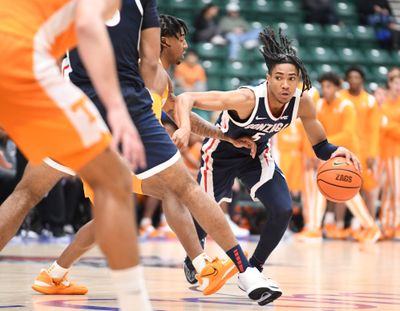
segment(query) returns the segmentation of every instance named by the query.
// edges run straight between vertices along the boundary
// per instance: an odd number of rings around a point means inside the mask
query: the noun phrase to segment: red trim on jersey
[[[266,148],[263,155],[267,165],[269,166],[269,163],[267,153],[269,152],[269,148]]]
[[[69,64],[65,65],[62,69],[62,75],[65,76],[65,70],[69,69],[70,67],[70,65]]]

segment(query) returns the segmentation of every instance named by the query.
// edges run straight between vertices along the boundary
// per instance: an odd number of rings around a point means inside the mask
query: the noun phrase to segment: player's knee
[[[292,214],[292,208],[291,203],[289,200],[288,202],[282,203],[282,205],[277,208],[277,213],[278,218],[283,220],[287,221],[291,218]]]

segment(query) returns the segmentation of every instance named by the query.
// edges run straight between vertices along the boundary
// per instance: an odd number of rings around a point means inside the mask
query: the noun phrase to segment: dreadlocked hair
[[[306,69],[302,61],[297,57],[295,49],[291,45],[291,41],[282,33],[282,29],[279,27],[279,43],[276,37],[274,30],[270,27],[268,27],[260,33],[259,38],[262,43],[262,47],[260,50],[263,56],[270,73],[276,64],[289,63],[295,65],[297,69],[301,72],[301,74],[303,81],[302,93],[312,87],[312,84]]]
[[[183,35],[186,35],[188,32],[188,28],[186,24],[182,19],[172,16],[164,14],[161,14],[159,18],[161,31],[161,36],[164,37],[173,37],[179,38],[183,30]]]

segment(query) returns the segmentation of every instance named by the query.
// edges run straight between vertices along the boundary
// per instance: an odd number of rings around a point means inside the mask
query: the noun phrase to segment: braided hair
[[[162,14],[161,14],[159,18],[161,31],[161,37],[174,37],[179,38],[183,30],[183,35],[186,35],[188,32],[188,28],[185,22],[181,19],[170,15]]]
[[[259,38],[263,45],[260,51],[263,56],[269,71],[272,72],[273,68],[278,64],[289,63],[294,65],[301,73],[303,81],[302,94],[305,90],[309,90],[312,86],[311,81],[309,77],[306,69],[302,61],[297,57],[295,49],[291,45],[291,41],[282,33],[282,29],[279,27],[279,43],[276,37],[274,30],[270,27],[268,27],[260,33]]]

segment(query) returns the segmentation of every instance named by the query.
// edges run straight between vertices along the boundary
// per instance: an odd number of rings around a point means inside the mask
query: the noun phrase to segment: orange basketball
[[[336,202],[344,202],[353,198],[360,190],[362,183],[362,179],[360,173],[356,169],[353,164],[347,164],[345,158],[341,157],[335,157],[325,162],[318,168],[317,175],[317,184],[320,191],[328,200]]]

